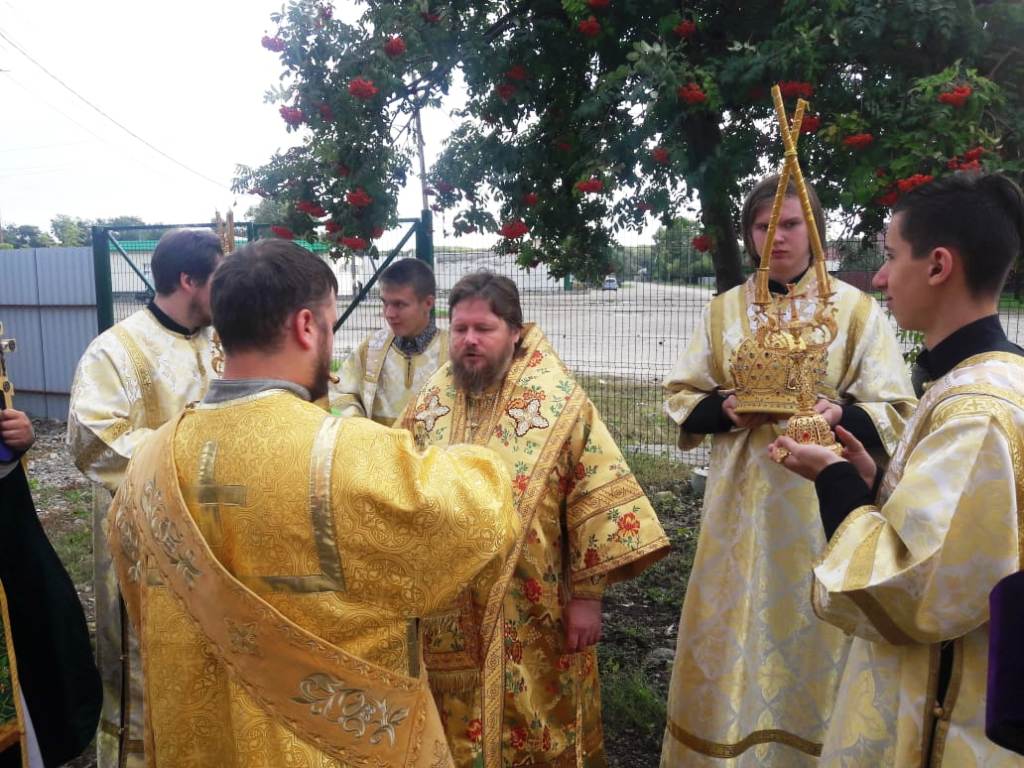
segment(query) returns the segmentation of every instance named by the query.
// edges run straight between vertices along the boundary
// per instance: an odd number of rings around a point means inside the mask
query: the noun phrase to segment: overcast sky
[[[281,0],[178,0],[168,3],[139,0],[0,0],[0,30],[14,45],[0,37],[0,213],[3,223],[34,224],[46,230],[56,213],[87,219],[131,214],[153,223],[203,222],[234,204],[237,219],[259,199],[230,192],[236,164],[259,165],[296,140],[278,114],[278,105],[263,103],[266,89],[277,82],[282,71],[277,56],[261,47],[260,37],[275,30],[269,15],[283,6]],[[439,150],[447,122],[443,114],[428,115],[428,164]],[[400,215],[416,216],[421,206],[416,182],[401,196]],[[160,151],[141,143],[48,76],[39,65],[101,110]],[[352,3],[344,3],[338,14],[352,15]],[[15,46],[27,52],[38,64],[27,59]]]
[[[259,165],[298,139],[287,132],[276,105],[263,102],[266,89],[278,82],[282,71],[277,55],[261,47],[261,36],[275,31],[269,14],[282,8],[282,0],[177,0],[171,3],[137,0],[0,0],[0,222],[35,225],[46,230],[57,213],[85,219],[131,215],[150,223],[204,223],[233,204],[239,221],[258,198],[229,191],[236,164]],[[427,168],[438,154],[450,126],[446,109],[424,112]],[[418,178],[412,178],[399,200],[399,216],[416,216],[421,208]],[[474,246],[493,242],[492,236],[445,238],[439,219],[434,240]],[[335,3],[335,17],[354,19],[360,7],[348,0]],[[386,246],[401,233],[391,231],[380,243]],[[115,121],[150,144],[151,148],[119,127]],[[625,242],[636,242],[637,236],[624,232]],[[640,239],[650,241],[653,223]],[[75,93],[110,117],[104,117]]]

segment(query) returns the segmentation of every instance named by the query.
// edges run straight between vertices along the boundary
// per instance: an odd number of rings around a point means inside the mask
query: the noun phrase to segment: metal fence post
[[[110,258],[109,232],[106,227],[92,226],[92,235],[94,272],[97,312],[97,330],[99,334],[114,325],[113,295]]]
[[[432,217],[432,212],[428,209],[424,208],[416,230],[416,241],[415,246],[416,258],[424,262],[433,269],[434,265],[434,254],[432,236],[433,232]]]

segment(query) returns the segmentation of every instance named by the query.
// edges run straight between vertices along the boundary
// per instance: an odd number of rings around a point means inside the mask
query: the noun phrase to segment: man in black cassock
[[[35,440],[30,419],[22,412],[8,408],[0,410],[0,450],[0,478],[0,577],[7,604],[7,639],[11,642],[18,683],[12,692],[21,702],[18,723],[19,737],[0,753],[0,768],[22,767],[24,749],[30,766],[56,767],[79,755],[92,740],[99,717],[102,695],[83,610],[73,584],[40,525],[21,458]]]

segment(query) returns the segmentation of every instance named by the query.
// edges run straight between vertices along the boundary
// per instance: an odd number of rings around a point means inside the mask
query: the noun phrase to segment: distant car
[[[613,275],[608,275],[604,280],[602,286],[602,290],[609,290],[614,291],[619,289],[619,284],[617,278]]]

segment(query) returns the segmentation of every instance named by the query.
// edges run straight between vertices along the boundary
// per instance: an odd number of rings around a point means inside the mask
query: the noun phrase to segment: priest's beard
[[[330,375],[330,369],[333,351],[333,336],[328,325],[317,323],[325,338],[325,342],[322,346],[314,367],[313,383],[309,388],[311,401],[319,400],[328,394]]]
[[[497,384],[504,376],[508,368],[514,353],[514,350],[500,360],[488,360],[480,366],[475,368],[470,368],[464,365],[461,357],[453,357],[451,361],[453,377],[458,388],[472,394],[476,394],[488,390]]]
[[[212,314],[208,303],[204,304],[199,298],[194,297],[190,300],[189,307],[189,314],[195,328],[204,328],[212,325]]]

